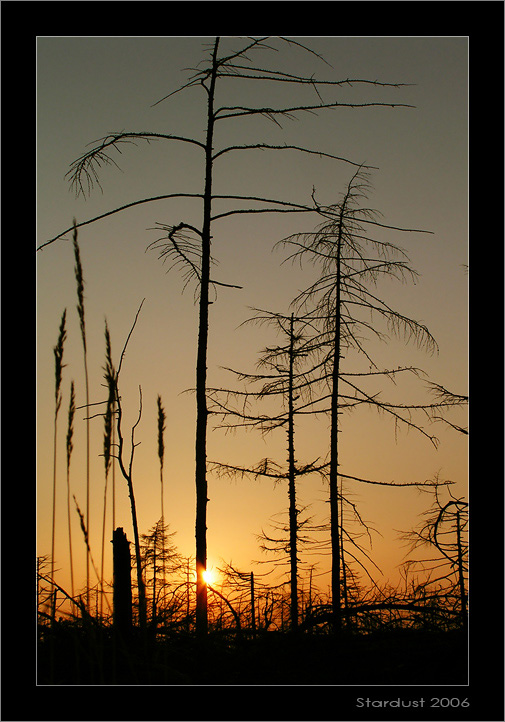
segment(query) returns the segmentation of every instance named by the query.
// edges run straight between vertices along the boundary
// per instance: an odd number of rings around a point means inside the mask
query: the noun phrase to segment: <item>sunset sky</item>
[[[432,233],[394,233],[388,240],[404,248],[420,278],[416,285],[383,284],[378,290],[398,311],[427,325],[439,345],[439,355],[430,356],[393,338],[389,345],[371,344],[370,349],[385,367],[420,366],[429,379],[459,394],[467,394],[468,377],[468,41],[466,37],[328,37],[295,38],[327,60],[273,40],[280,52],[262,51],[252,58],[255,65],[328,80],[362,79],[410,85],[397,88],[360,84],[323,90],[325,102],[409,104],[416,107],[337,108],[282,121],[282,128],[263,118],[236,118],[217,123],[215,148],[261,142],[302,146],[374,166],[369,206],[383,213],[383,223]],[[112,157],[122,169],[106,166],[89,198],[76,198],[65,175],[88,144],[116,131],[168,133],[205,140],[206,93],[198,86],[153,104],[185,83],[208,51],[211,37],[40,37],[37,42],[37,247],[70,227],[74,216],[79,223],[139,199],[171,193],[202,193],[204,159],[198,147],[163,140],[126,145]],[[124,360],[120,380],[126,436],[138,417],[140,385],[144,407],[137,431],[133,478],[141,534],[147,532],[161,516],[157,449],[157,394],[161,395],[166,415],[164,479],[165,517],[181,554],[194,555],[195,492],[194,483],[195,397],[184,391],[194,388],[198,313],[192,284],[185,289],[182,274],[168,269],[147,246],[158,238],[155,224],[201,223],[200,199],[171,199],[136,206],[78,230],[83,268],[91,402],[103,401],[104,322],[107,318],[116,366],[141,300],[145,301]],[[318,218],[310,214],[253,214],[225,217],[213,226],[214,278],[243,288],[220,288],[210,311],[208,385],[226,387],[236,382],[222,367],[254,372],[259,351],[276,340],[265,328],[243,324],[255,307],[286,313],[294,296],[314,280],[315,269],[282,264],[286,254],[272,246],[290,233],[313,230]],[[66,509],[65,443],[70,382],[74,379],[78,406],[84,404],[84,375],[70,232],[37,254],[38,472],[38,555],[50,554],[53,463],[54,355],[61,315],[66,307],[68,335],[64,351],[63,401],[58,420],[56,569],[59,584],[69,587]],[[398,429],[382,415],[364,409],[341,418],[341,473],[388,482],[421,482],[436,476],[454,481],[453,494],[467,496],[467,437],[438,422],[429,430],[441,440],[437,450],[419,433]],[[268,197],[310,205],[312,188],[323,205],[337,201],[354,171],[351,164],[298,153],[254,150],[227,154],[216,163],[214,193]],[[208,565],[217,567],[226,561],[247,572],[262,555],[255,535],[268,530],[271,517],[287,510],[287,489],[270,481],[228,480],[209,475]],[[345,486],[363,517],[377,531],[370,554],[383,573],[369,567],[376,583],[396,582],[406,548],[401,546],[397,530],[410,530],[429,503],[428,496],[410,488],[389,489],[350,482]],[[210,418],[207,459],[248,466],[267,456],[284,464],[287,442],[282,430],[264,438],[256,432],[228,434],[213,428]],[[318,102],[314,90],[224,79],[218,87],[218,105],[276,107]],[[98,416],[91,421],[91,548],[97,565],[100,558],[104,472],[102,454],[103,420]],[[85,428],[83,409],[76,414],[70,484],[82,510],[85,505]],[[328,453],[327,420],[297,428],[297,460],[309,462]],[[327,487],[316,477],[299,483],[299,500],[320,524],[327,519]],[[117,472],[116,522],[133,542],[129,502],[125,482]],[[85,582],[85,552],[78,518],[73,509],[73,536],[79,589]],[[419,403],[429,398],[423,382],[404,387],[407,401]],[[241,48],[240,38],[224,37],[221,52]],[[106,576],[112,578],[110,532]],[[447,417],[465,427],[465,412]],[[317,571],[328,571],[329,557],[323,556]],[[229,201],[215,201],[216,211],[232,207]],[[382,384],[385,399],[393,387]]]

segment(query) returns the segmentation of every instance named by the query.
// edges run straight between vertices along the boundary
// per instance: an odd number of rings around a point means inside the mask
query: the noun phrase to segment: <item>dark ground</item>
[[[99,630],[86,633],[81,630],[60,628],[54,637],[39,643],[37,666],[37,683],[61,685],[111,684],[140,685],[444,685],[467,684],[467,637],[460,632],[428,632],[409,630],[384,631],[366,635],[342,635],[337,638],[325,635],[302,635],[295,639],[285,634],[270,632],[253,639],[212,634],[201,644],[192,636],[177,635],[169,639],[147,642],[132,638],[127,645],[113,638],[108,631]]]

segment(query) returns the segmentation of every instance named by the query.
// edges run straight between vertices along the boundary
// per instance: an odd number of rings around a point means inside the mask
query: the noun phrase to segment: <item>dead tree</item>
[[[264,580],[271,572],[259,573],[237,570],[231,563],[227,563],[218,570],[224,578],[223,587],[226,591],[227,600],[231,602],[237,614],[242,616],[242,629],[245,629],[245,620],[249,619],[250,623],[248,629],[254,638],[261,625],[260,603],[262,599],[267,599],[271,589]]]
[[[465,499],[455,497],[448,488],[449,500],[443,501],[440,491],[436,486],[433,490],[433,500],[429,509],[423,515],[424,519],[413,531],[403,533],[401,537],[410,543],[409,558],[404,564],[407,571],[422,570],[426,576],[423,586],[427,589],[436,590],[429,593],[448,607],[454,599],[452,611],[460,618],[462,628],[466,629],[468,621],[467,608],[468,540],[468,503]],[[436,549],[437,557],[428,557],[416,558],[415,553],[421,549]]]
[[[279,345],[266,348],[261,354],[258,365],[263,373],[251,374],[231,370],[240,380],[248,383],[250,390],[242,391],[210,389],[208,395],[211,412],[221,420],[220,426],[227,428],[245,427],[258,429],[264,434],[280,428],[285,429],[287,445],[286,465],[278,465],[267,457],[251,468],[239,467],[224,463],[212,462],[212,468],[219,474],[236,474],[270,478],[277,482],[287,481],[288,493],[288,527],[281,529],[281,538],[270,538],[263,532],[261,538],[266,545],[264,551],[287,551],[289,557],[290,575],[290,607],[291,629],[295,632],[298,626],[298,591],[299,537],[301,529],[309,524],[309,519],[301,520],[301,510],[297,503],[296,483],[298,478],[319,471],[317,461],[302,465],[297,462],[295,451],[295,418],[298,413],[309,413],[312,405],[310,398],[311,376],[304,371],[303,363],[311,349],[311,341],[306,337],[305,320],[266,311],[258,311],[251,321],[273,325],[281,337]],[[267,413],[247,411],[253,401],[257,403],[274,398],[277,402],[277,410]],[[251,391],[253,383],[263,384],[258,391]],[[283,536],[285,531],[288,536],[287,541]]]
[[[122,426],[123,414],[122,400],[119,391],[119,377],[126,350],[139,316],[145,298],[140,305],[133,324],[122,351],[117,371],[115,370],[111,360],[110,339],[107,333],[107,349],[106,372],[105,377],[107,382],[109,394],[108,408],[114,410],[116,417],[115,422],[118,440],[116,453],[110,455],[118,460],[119,467],[123,476],[126,481],[129,494],[133,528],[139,601],[139,624],[141,629],[145,630],[147,622],[145,587],[142,570],[142,563],[137,515],[133,481],[133,464],[136,445],[135,440],[135,431],[140,421],[142,413],[142,391],[139,385],[139,414],[136,423],[132,426],[130,441],[130,455],[128,463],[124,457],[125,449],[125,443]]]
[[[387,331],[415,343],[429,353],[437,352],[438,348],[434,338],[425,326],[392,308],[376,294],[375,287],[382,276],[401,281],[415,280],[417,273],[410,267],[406,253],[400,247],[376,237],[370,230],[379,228],[390,232],[427,232],[389,226],[377,221],[378,214],[363,205],[370,191],[369,174],[362,167],[354,173],[340,201],[331,206],[321,206],[314,200],[324,221],[314,232],[293,234],[280,243],[292,249],[291,260],[307,260],[321,268],[320,277],[292,302],[298,313],[303,313],[319,328],[318,345],[320,376],[328,403],[327,411],[330,416],[329,460],[328,471],[331,535],[333,624],[337,631],[341,625],[342,546],[339,501],[339,478],[363,480],[343,473],[339,467],[340,416],[344,410],[366,405],[379,410],[394,420],[395,428],[405,426],[421,433],[436,447],[438,440],[424,428],[416,414],[428,416],[460,403],[455,397],[445,398],[427,404],[395,403],[382,400],[378,392],[370,392],[363,383],[365,379],[388,379],[394,383],[403,374],[420,376],[422,372],[415,367],[398,366],[392,369],[382,369],[375,363],[365,342],[368,334],[384,342],[390,339],[383,329],[384,323]],[[343,363],[349,356],[353,357],[353,371],[344,370]]]

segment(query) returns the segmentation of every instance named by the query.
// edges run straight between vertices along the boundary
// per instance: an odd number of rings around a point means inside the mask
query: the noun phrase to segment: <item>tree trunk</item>
[[[343,595],[343,607],[346,613],[348,609],[348,597],[347,576],[344,552],[344,541],[343,518],[343,483],[341,479],[340,486],[340,522],[339,526],[340,532],[340,555],[341,577],[341,598]],[[346,624],[349,617],[345,616]]]
[[[142,575],[142,565],[140,549],[140,543],[136,511],[136,507],[132,481],[131,476],[127,476],[127,480],[130,499],[132,515],[132,520],[134,535],[134,539],[136,563],[137,577],[138,593],[139,615],[139,625],[142,630],[145,630],[147,621],[146,608],[146,596],[145,587]]]
[[[158,528],[156,528],[154,536],[153,559],[153,581],[152,604],[152,612],[151,623],[153,627],[155,627],[156,619],[156,562],[157,540],[157,534]]]
[[[338,481],[338,442],[339,376],[341,345],[341,255],[344,203],[341,208],[338,233],[337,257],[336,261],[337,269],[335,311],[334,350],[332,377],[331,419],[330,446],[330,473],[329,477],[330,497],[330,519],[332,566],[331,578],[332,600],[332,615],[334,631],[339,631],[341,627],[341,604],[340,576],[341,560]]]
[[[457,544],[458,554],[458,570],[460,594],[461,606],[461,616],[463,629],[466,629],[467,625],[467,620],[466,597],[464,577],[462,544],[461,539],[460,516],[460,512],[458,508],[456,515]]]
[[[293,632],[297,630],[298,624],[298,602],[297,579],[297,518],[295,481],[296,477],[294,449],[294,410],[293,387],[294,359],[294,346],[293,313],[290,320],[289,374],[288,379],[288,447],[289,521],[290,555],[290,604],[291,628]]]
[[[208,499],[207,495],[206,460],[207,411],[206,392],[208,332],[211,230],[212,178],[213,160],[212,156],[214,123],[214,97],[217,68],[217,52],[220,38],[216,38],[213,54],[212,67],[208,92],[208,117],[207,124],[205,184],[203,206],[202,244],[198,342],[196,376],[196,390],[197,412],[195,451],[196,517],[195,526],[196,550],[196,630],[198,635],[205,635],[208,629],[207,608],[207,588],[204,577],[207,560],[206,515]]]
[[[126,535],[121,527],[119,527],[113,531],[113,573],[114,577],[113,584],[113,619],[114,629],[124,635],[128,635],[131,631],[132,625],[132,602],[130,542],[128,542]]]
[[[256,632],[255,604],[254,581],[254,575],[251,571],[250,580],[250,584],[251,606],[251,622],[252,634],[255,638]]]

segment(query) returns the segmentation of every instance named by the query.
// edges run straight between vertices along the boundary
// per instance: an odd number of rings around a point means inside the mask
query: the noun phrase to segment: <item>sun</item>
[[[214,583],[215,579],[215,575],[212,569],[206,569],[203,573],[203,578],[205,582],[207,585],[211,585]]]

